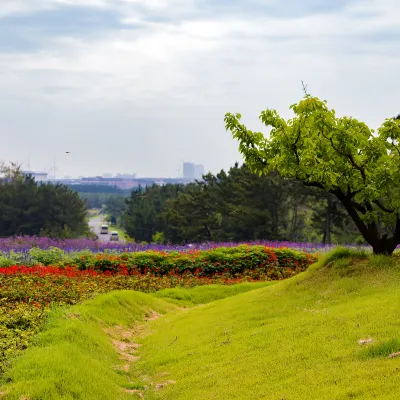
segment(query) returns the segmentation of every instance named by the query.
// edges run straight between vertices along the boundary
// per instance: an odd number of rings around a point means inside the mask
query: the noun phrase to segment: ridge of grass
[[[388,359],[389,355],[400,351],[400,322],[398,313],[400,301],[400,264],[396,258],[369,256],[363,254],[345,253],[340,250],[323,259],[306,272],[280,283],[218,301],[196,307],[183,314],[172,314],[153,322],[152,333],[141,339],[140,359],[131,368],[132,377],[149,376],[156,377],[165,376],[174,383],[166,384],[162,389],[146,393],[146,399],[202,400],[249,399],[293,400],[386,399],[398,399],[400,386],[400,358]]]
[[[222,299],[234,296],[238,294],[243,293],[264,287],[274,285],[280,281],[267,281],[265,282],[257,282],[236,284],[231,286],[214,284],[210,285],[197,286],[189,289],[185,288],[172,288],[159,291],[152,295],[156,297],[166,299],[174,304],[190,306],[196,305],[205,304]]]
[[[371,256],[357,251],[339,249],[323,257],[307,271],[280,283],[244,284],[229,287],[208,286],[185,289],[167,289],[151,295],[127,291],[104,295],[67,310],[53,311],[44,331],[37,336],[36,345],[15,361],[12,369],[7,374],[3,400],[94,399],[126,399],[131,398],[189,400],[212,400],[249,399],[288,400],[397,399],[400,386],[400,321],[398,315],[400,300],[400,260],[396,257]],[[135,343],[135,357],[124,371],[116,368],[122,361],[106,331],[111,327],[115,331],[116,324],[122,329],[130,326],[131,338]],[[176,304],[193,307],[182,310]],[[159,314],[165,314],[162,318],[154,319]]]
[[[146,294],[130,291],[120,291],[103,295],[71,308],[54,310],[50,315],[42,332],[37,335],[34,345],[26,350],[23,355],[15,360],[11,369],[3,378],[4,386],[0,391],[2,400],[26,399],[33,400],[76,399],[98,400],[123,399],[132,399],[132,394],[124,392],[124,388],[135,386],[138,382],[133,382],[117,368],[122,363],[105,328],[117,325],[130,326],[141,322],[153,312],[162,313],[172,309],[172,305]]]
[[[139,398],[139,391],[149,384],[148,380],[132,378],[127,372],[118,368],[122,364],[129,365],[121,359],[112,341],[118,339],[129,346],[131,338],[123,335],[118,338],[118,331],[130,332],[128,328],[136,327],[129,333],[140,335],[144,328],[138,328],[146,319],[176,310],[176,306],[166,299],[178,304],[198,304],[223,298],[271,284],[275,282],[264,282],[260,283],[246,283],[233,286],[213,285],[188,289],[162,290],[154,296],[134,291],[119,291],[101,295],[80,305],[67,308],[57,308],[50,313],[42,330],[35,338],[33,346],[24,352],[22,356],[14,360],[12,368],[3,378],[4,387],[0,389],[1,400],[27,399],[32,400],[75,399],[99,400],[104,399],[126,399]]]

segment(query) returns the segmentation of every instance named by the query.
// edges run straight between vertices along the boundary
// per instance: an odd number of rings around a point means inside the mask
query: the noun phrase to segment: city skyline
[[[98,173],[91,175],[84,175],[80,174],[73,176],[64,174],[58,169],[57,165],[53,164],[53,166],[47,170],[45,169],[40,169],[32,168],[32,164],[21,164],[21,171],[25,173],[31,172],[35,174],[39,174],[42,175],[46,174],[48,179],[77,179],[90,177],[113,178],[133,179],[158,178],[173,178],[200,179],[203,174],[207,172],[202,164],[197,164],[185,161],[184,162],[179,170],[180,172],[175,176],[170,176],[156,175],[152,176],[148,175],[141,175],[135,172],[123,172],[119,171],[113,172],[106,172]],[[185,177],[185,164],[191,164],[195,167],[195,171],[192,177]],[[54,167],[57,169],[55,176],[54,174]]]

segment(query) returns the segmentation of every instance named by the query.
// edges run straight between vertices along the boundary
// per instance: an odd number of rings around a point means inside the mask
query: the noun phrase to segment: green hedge
[[[282,279],[305,270],[312,263],[316,261],[316,256],[302,252],[289,249],[271,248],[260,246],[250,246],[242,245],[234,248],[218,248],[210,250],[185,253],[173,252],[157,252],[151,251],[131,253],[124,253],[117,255],[101,253],[97,254],[86,253],[73,258],[72,263],[82,270],[87,269],[93,269],[97,271],[115,273],[126,271],[130,274],[149,274],[160,276],[170,274],[184,275],[189,274],[200,276],[213,276],[217,274],[228,274],[233,277],[251,272],[267,275],[272,279]]]

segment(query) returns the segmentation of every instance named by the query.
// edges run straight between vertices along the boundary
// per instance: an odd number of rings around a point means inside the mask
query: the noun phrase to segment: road
[[[102,242],[110,242],[110,233],[111,233],[113,229],[109,227],[109,234],[101,234],[101,226],[105,223],[103,218],[102,216],[98,216],[88,221],[91,230],[98,236],[98,240]],[[119,243],[125,243],[125,241],[120,235],[118,242]]]
[[[89,221],[89,225],[92,231],[97,235],[99,239],[98,240],[102,242],[109,242],[110,240],[110,234],[102,234],[100,233],[101,229],[101,225],[104,224],[104,219],[100,216],[97,217],[90,220]]]

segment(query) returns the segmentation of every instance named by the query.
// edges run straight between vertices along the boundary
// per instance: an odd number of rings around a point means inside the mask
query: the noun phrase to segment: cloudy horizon
[[[177,176],[183,160],[203,164],[207,171],[216,172],[241,160],[236,143],[224,129],[225,112],[240,112],[251,129],[264,130],[257,117],[264,108],[273,108],[286,117],[290,116],[289,105],[302,98],[301,80],[307,83],[310,93],[324,99],[341,115],[351,115],[376,128],[387,118],[400,113],[400,85],[395,79],[400,67],[400,12],[394,0],[340,0],[333,2],[314,0],[280,2],[276,0],[226,1],[194,0],[6,0],[0,0],[0,131],[3,138],[0,159],[19,162],[36,170],[50,170],[55,159],[59,176],[100,175],[104,173],[134,172],[141,176]]]

